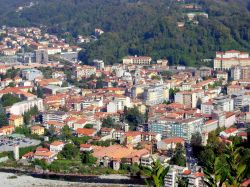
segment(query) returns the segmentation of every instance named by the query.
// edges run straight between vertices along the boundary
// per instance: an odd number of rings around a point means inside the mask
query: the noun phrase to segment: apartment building
[[[22,77],[30,81],[32,81],[36,79],[37,78],[43,78],[43,75],[41,71],[36,69],[25,69],[21,71],[21,73]]]
[[[184,139],[186,141],[190,141],[193,134],[197,132],[202,133],[203,125],[204,123],[202,118],[191,118],[187,119],[180,119],[182,120],[176,119],[172,120],[166,119],[161,119],[150,122],[149,123],[149,131],[151,132],[158,133],[162,135],[162,137],[180,137]]]
[[[216,110],[223,111],[227,112],[235,110],[234,109],[234,100],[231,98],[227,96],[222,96],[214,98],[213,105],[214,105],[214,109]]]
[[[150,64],[152,60],[152,58],[147,56],[128,56],[124,58],[123,59],[123,64],[126,65],[150,65]]]
[[[132,107],[132,103],[131,102],[130,97],[120,96],[122,97],[116,97],[111,101],[107,104],[107,112],[114,113],[115,113],[120,110],[121,111],[123,111],[125,106],[129,108]]]
[[[229,70],[234,66],[238,65],[242,66],[246,66],[250,64],[250,62],[249,53],[245,52],[242,52],[234,50],[229,50],[231,51],[220,52],[216,52],[216,57],[214,60],[214,69],[217,70]]]
[[[144,89],[143,95],[143,99],[146,105],[154,105],[159,104],[165,101],[168,101],[169,99],[169,90],[166,86],[162,85],[152,85],[154,86],[150,86]]]
[[[96,74],[96,67],[92,66],[82,65],[84,66],[77,65],[76,67],[75,65],[74,74],[76,78],[77,79],[79,80],[83,78],[88,78],[92,75]]]
[[[198,100],[195,92],[189,91],[180,91],[182,92],[177,92],[175,95],[175,102],[178,103],[182,104],[189,108],[195,108],[197,105],[197,100]]]
[[[248,79],[250,79],[250,68],[249,64],[248,66],[238,66],[240,65],[232,67],[231,72],[231,76],[233,80]]]
[[[103,70],[105,66],[104,61],[102,60],[95,59],[94,58],[93,63],[97,70]]]
[[[37,98],[29,100],[16,103],[11,106],[9,110],[11,114],[18,115],[22,115],[26,112],[28,112],[31,108],[36,106],[37,107],[39,111],[43,111],[44,110],[43,103],[43,99],[39,98]]]
[[[60,111],[47,111],[49,112],[44,112],[42,115],[42,119],[43,123],[47,123],[49,121],[56,121],[61,123],[65,122],[64,121],[68,116],[66,112]]]

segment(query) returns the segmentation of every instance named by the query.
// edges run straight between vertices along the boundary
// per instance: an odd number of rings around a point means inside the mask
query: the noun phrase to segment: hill
[[[5,14],[0,24],[5,24],[13,26],[46,26],[47,31],[66,37],[68,41],[73,42],[75,37],[79,34],[86,35],[90,35],[95,28],[100,28],[106,32],[97,41],[83,46],[84,50],[79,57],[86,63],[90,63],[93,58],[101,58],[107,63],[115,63],[121,61],[121,58],[128,54],[133,55],[151,55],[153,59],[164,58],[168,58],[171,64],[179,64],[195,66],[202,64],[200,59],[214,58],[215,51],[220,51],[234,49],[246,51],[250,51],[250,0],[189,0],[185,2],[179,2],[172,0],[59,0],[39,0],[37,5],[19,12],[11,11]],[[190,21],[187,16],[187,13],[208,13],[208,18],[199,15]],[[178,27],[176,22],[181,22],[185,23],[184,27]],[[193,8],[189,5],[195,5]]]

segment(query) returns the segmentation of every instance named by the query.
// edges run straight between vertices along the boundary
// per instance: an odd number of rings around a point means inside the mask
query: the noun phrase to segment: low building
[[[23,117],[22,115],[11,115],[9,118],[9,125],[11,125],[15,127],[15,128],[18,127],[22,126],[24,124]]]
[[[178,143],[184,145],[185,141],[183,138],[177,137],[173,137],[169,138],[166,138],[158,142],[157,143],[157,149],[159,150],[163,150],[163,151],[171,149],[175,149],[175,148]]]
[[[4,126],[0,128],[0,135],[9,135],[13,133],[15,128],[16,127],[10,125],[8,126]]]
[[[123,64],[126,65],[150,65],[152,59],[151,57],[143,56],[127,56],[129,57],[124,57],[123,60]]]
[[[50,146],[50,151],[58,153],[58,152],[62,151],[64,146],[65,146],[65,143],[60,141],[55,141],[51,143]]]
[[[37,126],[32,126],[31,129],[31,134],[43,135],[45,131],[45,128],[40,126],[35,125]]]
[[[76,131],[76,135],[77,133],[78,137],[87,136],[92,137],[96,135],[97,131],[98,130],[91,128],[93,129],[89,128],[91,129],[87,128],[78,128]]]

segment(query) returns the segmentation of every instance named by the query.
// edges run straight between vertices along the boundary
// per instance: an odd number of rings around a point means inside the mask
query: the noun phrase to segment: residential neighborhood
[[[213,143],[225,149],[225,145],[231,145],[238,141],[241,145],[249,143],[250,113],[250,58],[248,52],[233,50],[216,52],[211,67],[194,67],[170,65],[167,59],[154,59],[148,56],[124,56],[120,63],[110,65],[103,59],[94,59],[92,64],[85,64],[77,59],[78,53],[82,48],[65,43],[65,39],[47,33],[36,27],[21,28],[11,27],[2,27],[1,31],[4,35],[0,42],[0,104],[0,154],[4,155],[6,145],[13,145],[13,154],[17,163],[21,163],[25,166],[38,166],[45,171],[72,173],[96,174],[93,168],[101,168],[100,172],[104,171],[112,173],[131,173],[136,176],[140,174],[140,167],[151,167],[155,159],[171,167],[164,180],[164,186],[175,186],[180,178],[188,181],[188,186],[205,186],[205,173],[202,158],[197,159],[205,153],[197,152],[197,147],[209,147]],[[88,170],[80,167],[73,169],[63,167],[63,163],[77,161],[92,169]],[[23,138],[40,141],[30,146]],[[78,43],[88,42],[87,38],[79,36]],[[105,33],[100,29],[94,29],[97,36]],[[67,58],[74,53],[76,58]]]

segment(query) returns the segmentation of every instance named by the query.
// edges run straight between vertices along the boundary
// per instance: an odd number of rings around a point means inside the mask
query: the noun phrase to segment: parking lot
[[[0,139],[0,153],[2,152],[9,151],[13,151],[14,147],[14,145],[18,145],[19,147],[20,148],[32,146],[35,146],[41,143],[40,142],[39,140],[29,139],[31,138],[20,137],[16,138],[4,136],[1,136]]]

